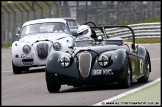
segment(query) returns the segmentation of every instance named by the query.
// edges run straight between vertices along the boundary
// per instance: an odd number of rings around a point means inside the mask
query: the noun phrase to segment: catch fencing
[[[97,24],[116,25],[120,25],[121,23],[125,23],[140,22],[147,19],[158,18],[160,18],[161,10],[161,1],[9,1],[7,4],[3,5],[4,0],[3,2],[2,0],[1,13],[1,38],[2,44],[10,44],[14,41],[19,39],[19,38],[15,36],[17,29],[21,27],[24,22],[31,20],[45,18],[69,17],[77,18],[76,19],[79,24],[83,24],[88,21],[91,21]]]

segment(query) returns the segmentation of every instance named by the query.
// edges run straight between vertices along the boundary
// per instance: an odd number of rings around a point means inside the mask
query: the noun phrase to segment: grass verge
[[[137,44],[147,44],[160,43],[161,42],[161,38],[159,37],[155,38],[136,38],[135,41]],[[131,39],[128,39],[124,41],[128,42],[131,42],[133,40]]]

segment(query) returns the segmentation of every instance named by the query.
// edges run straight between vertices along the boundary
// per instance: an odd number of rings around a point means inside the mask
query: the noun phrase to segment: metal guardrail
[[[161,35],[161,22],[157,22],[155,23],[148,23],[132,24],[127,26],[129,26],[134,30],[135,36],[135,37],[140,38],[156,37],[162,36]],[[116,37],[127,38],[131,38],[132,36],[131,31],[127,28],[109,28],[111,29],[106,29],[106,34],[110,37]],[[101,33],[98,33],[99,36]]]

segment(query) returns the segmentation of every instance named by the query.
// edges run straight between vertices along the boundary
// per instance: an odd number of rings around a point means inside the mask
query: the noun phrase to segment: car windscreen
[[[21,36],[24,37],[22,36],[32,35],[40,33],[47,33],[62,32],[69,33],[69,31],[66,25],[66,24],[59,22],[47,22],[45,23],[41,23],[31,24],[24,27],[23,27]]]
[[[74,27],[78,26],[78,24],[76,20],[70,20],[66,19],[67,23],[68,23],[69,27]]]

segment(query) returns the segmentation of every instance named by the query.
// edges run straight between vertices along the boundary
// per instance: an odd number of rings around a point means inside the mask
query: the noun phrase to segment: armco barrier
[[[127,26],[129,26],[133,29],[136,37],[139,38],[155,37],[157,37],[161,36],[161,22],[158,22],[154,23],[148,23],[132,24]],[[110,29],[106,29],[106,32],[109,37],[115,37],[128,38],[132,37],[132,35],[129,29],[125,28],[108,28]],[[97,33],[100,34],[102,33]]]

